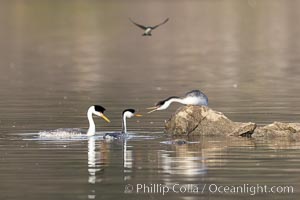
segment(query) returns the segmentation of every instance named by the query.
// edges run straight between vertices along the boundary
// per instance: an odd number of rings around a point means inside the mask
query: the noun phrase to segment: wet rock
[[[227,118],[223,113],[219,112],[213,110],[208,107],[202,106],[185,106],[178,109],[165,124],[165,132],[169,134],[176,135],[212,135],[238,136],[251,136],[256,127],[256,124],[250,122],[248,123],[234,122]]]
[[[171,141],[173,143],[171,144],[181,145],[188,144],[188,141],[182,139],[179,139]]]
[[[253,135],[255,137],[288,137],[294,139],[299,139],[300,137],[300,123],[288,123],[278,122],[274,122],[271,124],[267,125],[263,127],[260,127],[256,129]]]
[[[165,141],[161,143],[172,145],[184,145],[189,143],[189,142],[183,139],[174,139],[176,140]]]

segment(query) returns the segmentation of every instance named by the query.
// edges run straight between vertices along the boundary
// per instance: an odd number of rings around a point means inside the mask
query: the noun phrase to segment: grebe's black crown
[[[159,107],[163,105],[165,102],[165,100],[163,100],[158,102],[154,105],[158,107]]]
[[[95,111],[103,113],[105,112],[103,111],[107,110],[103,107],[99,105],[94,105]]]
[[[180,98],[176,96],[172,96],[170,97],[166,98],[168,99],[162,100],[160,101],[155,104],[155,106],[161,107],[159,106],[161,106],[167,101],[174,98]]]
[[[135,113],[135,110],[133,109],[125,109],[122,114],[122,115],[126,112],[128,111],[132,113]]]

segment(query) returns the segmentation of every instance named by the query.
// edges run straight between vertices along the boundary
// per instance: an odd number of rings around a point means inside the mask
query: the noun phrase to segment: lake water
[[[164,122],[180,106],[173,104],[169,110],[147,114],[145,108],[168,96],[180,96],[193,89],[201,89],[209,98],[209,107],[224,113],[232,120],[246,122],[250,121],[263,125],[276,121],[300,122],[299,84],[300,76],[299,1],[260,0],[198,1],[76,1],[5,0],[0,2],[0,176],[0,199],[28,199],[32,200],[49,199],[184,199],[299,199],[300,189],[300,142],[282,138],[270,140],[262,139],[209,137],[189,138],[192,143],[185,145],[170,145],[166,142],[172,139],[163,134]],[[86,112],[88,107],[98,103],[107,109],[105,113],[111,120],[110,124],[95,117],[99,136],[88,138],[63,139],[57,138],[48,139],[36,137],[38,132],[61,128],[87,128]],[[103,141],[101,135],[105,131],[120,130],[122,109],[133,108],[145,116],[128,120],[128,127],[132,137],[126,141]],[[153,31],[153,37],[141,37],[142,31],[129,22],[129,17],[140,23],[155,25],[169,16],[170,22]],[[268,191],[255,192],[255,188],[266,185]],[[244,192],[234,193],[231,189],[242,186]],[[289,186],[289,193],[284,186]]]

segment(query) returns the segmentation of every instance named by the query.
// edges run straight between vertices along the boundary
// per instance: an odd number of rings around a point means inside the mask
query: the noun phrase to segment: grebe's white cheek
[[[102,113],[95,111],[94,110],[93,114],[100,117],[102,116]]]
[[[134,114],[128,111],[125,113],[125,117],[127,118],[131,118],[135,115]]]

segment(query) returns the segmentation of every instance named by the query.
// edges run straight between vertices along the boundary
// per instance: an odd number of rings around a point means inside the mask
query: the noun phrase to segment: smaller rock
[[[201,142],[197,141],[188,141],[184,139],[171,139],[173,140],[165,141],[164,141],[160,143],[171,145],[177,145],[181,146],[179,145],[192,144],[197,144]]]
[[[251,137],[251,136],[256,128],[258,126],[254,123],[250,122],[247,123],[235,122],[236,123],[236,127],[233,132],[228,135],[233,136],[238,136],[247,137]]]
[[[172,143],[173,144],[179,145],[183,145],[189,143],[185,140],[181,139],[175,139],[177,140],[173,140]]]
[[[160,143],[171,145],[181,145],[188,144],[188,141],[187,141],[183,139],[173,139],[175,140],[171,140],[162,142]]]
[[[296,139],[296,138],[300,138],[300,123],[288,123],[278,122],[274,122],[271,124],[267,125],[263,127],[260,127],[256,129],[253,135],[255,137],[288,137]]]

